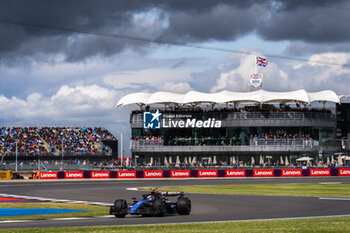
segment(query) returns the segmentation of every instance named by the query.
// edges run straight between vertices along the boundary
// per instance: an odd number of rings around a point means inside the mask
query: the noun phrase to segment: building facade
[[[301,157],[311,157],[314,162],[325,161],[338,150],[336,137],[338,125],[336,111],[330,111],[329,102],[333,107],[340,102],[340,98],[333,92],[329,90],[311,93],[304,90],[300,90],[289,92],[270,92],[262,90],[248,92],[236,92],[224,91],[217,93],[202,93],[193,91],[183,94],[165,92],[147,93],[136,93],[125,96],[118,102],[117,107],[135,103],[140,106],[140,110],[133,111],[130,116],[130,123],[132,134],[130,142],[131,153],[138,158],[140,162],[156,161],[160,164],[167,162],[167,158],[179,160],[186,163],[188,158],[204,164],[211,162],[215,158],[214,163],[229,164],[233,160],[242,163],[260,163],[268,160],[271,165],[283,163],[284,158],[292,162]]]
[[[150,157],[163,162],[164,157],[175,156],[182,158],[186,156],[196,157],[197,161],[207,162],[211,156],[216,156],[218,161],[229,163],[232,156],[241,161],[250,161],[252,156],[257,158],[261,156],[271,156],[271,163],[285,156],[291,159],[307,156],[322,159],[335,151],[335,139],[336,115],[328,111],[253,111],[226,109],[221,110],[191,111],[185,110],[167,111],[156,109],[149,111],[139,111],[131,113],[130,120],[132,135],[130,146],[133,155],[138,155],[141,161],[149,161]],[[159,116],[160,128],[145,127],[145,113],[154,114],[158,110],[161,115]]]

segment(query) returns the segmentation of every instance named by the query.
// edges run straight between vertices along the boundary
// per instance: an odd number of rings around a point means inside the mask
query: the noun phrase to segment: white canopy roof
[[[340,96],[330,90],[326,90],[317,92],[307,92],[302,89],[300,90],[285,92],[272,92],[263,90],[259,90],[250,92],[241,92],[223,91],[216,93],[205,93],[194,91],[190,91],[183,94],[168,92],[145,93],[143,92],[128,94],[118,101],[116,107],[131,104],[147,105],[156,104],[180,104],[178,105],[187,104],[210,103],[219,104],[233,102],[246,102],[267,103],[271,102],[276,103],[299,102],[308,103],[315,101],[333,102],[338,103],[340,102]]]

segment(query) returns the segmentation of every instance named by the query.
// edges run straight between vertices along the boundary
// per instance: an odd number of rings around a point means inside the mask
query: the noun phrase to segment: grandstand
[[[14,161],[16,151],[20,161],[27,163],[37,163],[37,161],[32,161],[40,159],[44,161],[48,164],[57,165],[57,160],[64,164],[63,159],[73,163],[79,161],[91,164],[101,161],[110,161],[118,158],[118,142],[111,132],[104,128],[100,127],[0,127],[0,149],[1,161]]]
[[[166,164],[171,160],[173,164],[181,165],[188,164],[232,164],[232,161],[240,165],[262,164],[275,165],[282,165],[286,163],[297,164],[297,159],[303,157],[310,157],[309,163],[324,163],[339,150],[336,145],[335,134],[337,126],[337,117],[334,110],[336,105],[338,106],[342,97],[329,90],[317,92],[307,92],[303,90],[288,92],[270,92],[262,90],[248,92],[236,92],[224,91],[217,93],[204,93],[193,91],[183,94],[166,92],[144,93],[135,93],[124,96],[115,107],[136,104],[140,107],[132,111],[130,115],[131,135],[130,146],[133,156],[137,155],[141,164]]]

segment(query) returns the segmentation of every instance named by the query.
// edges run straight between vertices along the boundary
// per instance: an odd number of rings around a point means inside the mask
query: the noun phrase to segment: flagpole
[[[257,74],[257,66],[256,62],[257,56],[255,56],[254,64],[255,68],[255,74]]]

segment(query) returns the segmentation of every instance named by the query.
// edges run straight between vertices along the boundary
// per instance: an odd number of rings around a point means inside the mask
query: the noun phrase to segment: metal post
[[[62,170],[64,170],[64,163],[63,156],[64,158],[63,149],[63,137],[61,140],[62,145],[60,146],[62,146],[61,149],[62,163],[61,161],[62,165],[61,163]]]
[[[121,166],[123,166],[123,136],[121,132],[120,139],[120,146],[121,160]]]
[[[18,158],[17,160],[18,154],[17,139],[16,139],[15,143],[16,147],[15,150],[16,148],[15,153],[16,153],[15,160],[15,170],[17,173],[17,164]]]
[[[8,153],[4,153],[1,157],[1,170],[4,170],[4,167],[3,162],[4,158],[7,154]]]

